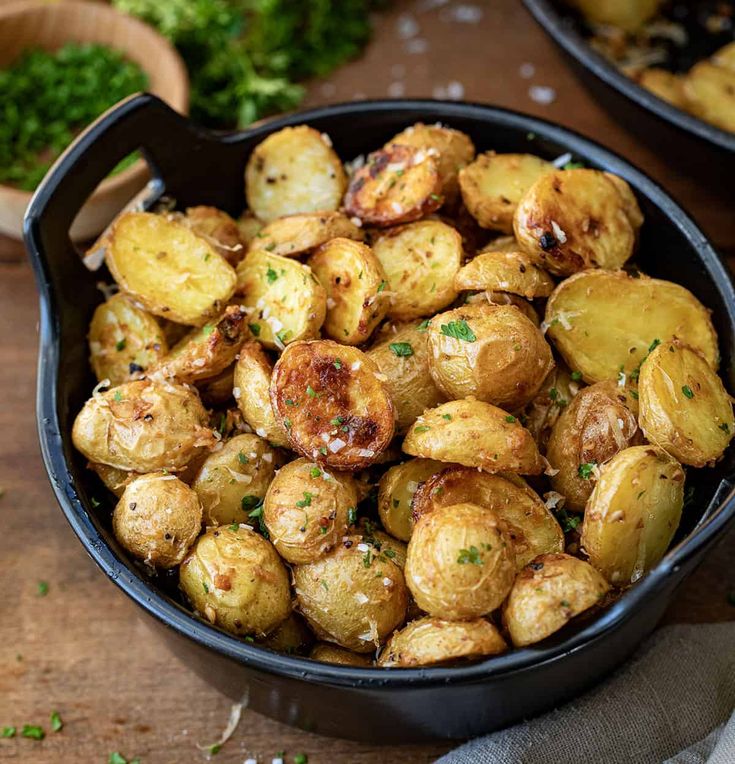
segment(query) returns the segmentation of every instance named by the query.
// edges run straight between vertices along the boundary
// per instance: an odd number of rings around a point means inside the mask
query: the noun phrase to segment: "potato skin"
[[[644,22],[653,17],[662,3],[663,0],[574,0],[571,4],[580,10],[587,20],[600,24],[608,24],[632,32],[640,28]]]
[[[646,445],[632,447],[619,452],[603,466],[600,476],[587,503],[581,535],[581,544],[589,556],[590,563],[612,583],[619,586],[635,582],[664,556],[679,524],[683,505],[685,474],[679,463],[660,448]]]
[[[291,600],[288,574],[285,566],[270,543],[246,525],[240,525],[237,529],[227,526],[207,530],[198,540],[179,568],[179,584],[194,609],[211,623],[237,635],[249,635],[264,637],[278,627],[291,614]]]
[[[257,644],[280,653],[291,655],[306,655],[314,643],[314,636],[301,616],[293,612],[266,637],[257,640]]]
[[[473,397],[511,411],[521,408],[536,395],[554,364],[551,350],[538,329],[515,306],[485,305],[465,305],[435,316],[429,325],[428,338],[430,372],[438,388],[450,399]],[[452,328],[467,327],[472,331],[469,337],[452,335]]]
[[[157,472],[137,477],[127,485],[113,513],[112,520],[113,531],[119,543],[135,557],[153,566],[168,569],[180,564],[201,531],[202,519],[202,508],[195,492],[175,476],[162,472]]]
[[[408,595],[403,574],[398,566],[383,554],[377,554],[358,536],[350,536],[326,556],[314,562],[293,567],[293,577],[298,609],[305,617],[318,638],[359,653],[373,652],[404,620],[408,603]]]
[[[318,642],[313,648],[309,656],[312,660],[327,663],[360,667],[372,667],[373,661],[369,655],[361,654],[324,642]]]
[[[469,621],[451,621],[430,617],[424,617],[412,622],[393,635],[381,653],[378,665],[386,668],[397,667],[410,667],[443,664],[455,661],[476,659],[505,652],[508,647],[496,627],[487,620],[480,618]]]
[[[607,582],[589,563],[566,554],[557,553],[538,556],[521,571],[515,581],[503,610],[503,619],[515,647],[521,647],[541,641],[567,624],[572,618],[599,603],[610,588]]]
[[[683,89],[689,108],[695,115],[720,128],[731,132],[735,131],[735,71],[714,64],[708,61],[700,61],[692,67],[683,79]]]
[[[637,79],[638,83],[658,97],[681,109],[686,110],[688,105],[683,89],[683,77],[664,69],[655,67],[648,67],[641,72]]]
[[[479,254],[460,269],[455,278],[454,285],[457,290],[483,290],[515,293],[530,300],[539,297],[548,297],[554,289],[554,282],[546,272],[537,266],[529,256],[520,251],[495,251],[489,250]]]
[[[475,400],[456,400],[437,406],[418,418],[414,427],[410,430],[403,443],[404,452],[412,455],[479,468],[491,473],[504,472],[513,472],[521,474],[539,474],[544,471],[544,462],[530,433],[518,422],[517,418],[490,404]]]
[[[107,489],[119,499],[130,482],[140,476],[140,473],[123,470],[100,463],[90,462],[86,466],[96,474]]]
[[[635,403],[630,390],[611,381],[604,381],[582,389],[562,412],[552,429],[546,455],[552,467],[559,472],[551,476],[552,488],[566,497],[564,508],[582,512],[594,486],[594,476],[582,477],[580,471],[583,465],[600,465],[623,449],[640,442],[641,438],[633,408]]]
[[[393,403],[374,363],[358,349],[325,340],[290,344],[275,365],[270,388],[271,401],[277,418],[286,430],[292,449],[303,456],[338,469],[353,471],[362,469],[375,461],[379,454],[387,448],[393,435],[395,417]]]
[[[579,380],[572,380],[570,370],[562,363],[558,363],[544,382],[541,389],[531,402],[527,405],[521,417],[523,424],[531,433],[542,452],[545,452],[552,429],[560,416],[579,391],[580,385]]]
[[[648,439],[664,449],[682,463],[697,467],[712,465],[723,455],[735,432],[732,402],[720,378],[697,352],[675,340],[656,347],[641,366],[639,381],[640,424]]]
[[[102,393],[96,393],[86,403],[74,421],[71,437],[76,448],[90,460],[120,469],[145,473],[163,470],[180,471],[194,458],[216,443],[212,430],[207,426],[208,416],[196,394],[185,387],[156,383],[151,380],[139,380],[126,383]]]
[[[407,584],[418,606],[430,615],[451,620],[471,619],[488,614],[500,606],[512,586],[516,569],[513,547],[505,525],[491,509],[467,503],[439,507],[420,519],[409,542],[405,574]]]
[[[234,268],[243,257],[245,252],[245,247],[241,239],[237,222],[225,212],[216,208],[209,206],[200,205],[186,209],[184,222],[199,236],[207,241]]]

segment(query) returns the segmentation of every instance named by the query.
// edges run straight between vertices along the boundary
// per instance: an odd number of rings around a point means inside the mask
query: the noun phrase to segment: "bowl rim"
[[[367,668],[321,663],[305,658],[277,653],[224,632],[157,591],[148,580],[114,551],[96,525],[76,491],[64,454],[64,443],[59,429],[56,390],[59,368],[59,324],[52,312],[53,286],[44,278],[44,265],[32,234],[37,222],[30,211],[25,222],[27,242],[41,288],[39,356],[36,417],[42,456],[54,493],[72,529],[95,562],[111,580],[153,618],[172,631],[249,668],[296,680],[306,680],[330,686],[367,688],[374,690],[452,685],[496,679],[514,673],[526,672],[587,649],[627,623],[647,599],[663,594],[686,564],[694,561],[735,518],[735,489],[730,481],[715,510],[703,519],[643,580],[625,592],[612,606],[570,636],[547,640],[541,646],[518,649],[465,666],[387,669],[374,667]],[[520,112],[482,104],[413,99],[395,99],[335,104],[288,114],[248,130],[222,134],[196,127],[197,132],[225,143],[255,140],[283,127],[335,116],[365,118],[384,112],[404,112],[406,120],[420,121],[422,112],[449,122],[454,118],[473,119],[489,127],[504,126],[557,143],[569,151],[620,174],[659,209],[698,253],[702,263],[722,292],[729,322],[735,327],[735,284],[696,223],[651,179],[620,156],[572,130]],[[128,99],[116,108],[122,113],[134,99]],[[85,133],[94,133],[94,124]]]
[[[630,78],[621,73],[618,69],[588,44],[587,40],[568,24],[567,20],[556,8],[552,0],[523,0],[524,5],[539,25],[563,50],[600,80],[639,106],[663,121],[671,124],[680,130],[691,134],[697,138],[727,151],[735,153],[735,134],[711,124],[670,104],[636,83]]]

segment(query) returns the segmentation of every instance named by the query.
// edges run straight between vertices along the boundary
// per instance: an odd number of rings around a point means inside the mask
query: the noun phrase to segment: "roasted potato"
[[[541,451],[545,452],[551,432],[558,418],[579,391],[581,374],[577,372],[572,374],[563,363],[558,363],[544,382],[540,391],[527,406],[521,416],[521,421],[533,436]]]
[[[287,432],[291,447],[302,456],[338,469],[353,471],[362,469],[375,461],[379,454],[387,448],[393,435],[395,418],[393,403],[374,363],[358,349],[329,341],[298,342],[288,346],[275,366],[270,387],[270,395],[275,415]]]
[[[145,473],[163,470],[180,471],[199,454],[216,443],[214,433],[207,425],[208,417],[196,393],[185,387],[166,383],[162,384],[145,379],[126,383],[104,392],[95,392],[76,417],[72,431],[72,439],[76,448],[90,460],[123,470]]]
[[[344,649],[335,645],[323,642],[319,642],[313,648],[309,656],[313,660],[328,663],[361,667],[370,667],[374,664],[370,656]]]
[[[513,232],[513,216],[516,208],[522,197],[538,178],[554,171],[554,165],[535,156],[527,154],[500,154],[490,151],[479,155],[472,163],[462,169],[459,174],[459,183],[464,203],[468,210],[483,228],[509,233]]]
[[[217,375],[213,377],[198,382],[196,386],[202,401],[208,408],[225,407],[232,401],[233,395],[235,363],[233,363]]]
[[[565,508],[582,512],[595,484],[596,465],[601,465],[615,454],[641,441],[635,414],[637,407],[632,391],[612,381],[604,381],[592,385],[581,390],[564,410],[552,428],[546,455],[554,473],[551,477],[552,488],[565,497]]]
[[[408,594],[403,574],[399,567],[386,555],[375,551],[358,536],[348,536],[329,554],[312,563],[294,566],[293,574],[297,606],[319,639],[337,644],[347,649],[360,653],[372,652],[404,621],[408,603]]]
[[[361,242],[364,238],[363,230],[341,212],[323,211],[290,215],[275,219],[255,234],[250,245],[249,251],[262,250],[286,257],[297,257],[309,252],[336,238],[345,238]]]
[[[204,239],[197,235],[185,225],[162,216],[144,212],[127,212],[118,217],[111,231],[105,259],[111,274],[122,290],[151,313],[181,324],[201,326],[221,312],[234,292],[236,281],[235,272],[225,259]]]
[[[710,466],[721,457],[735,433],[732,402],[720,378],[699,353],[677,341],[662,344],[655,348],[641,366],[639,384],[640,424],[648,440],[663,448],[683,464],[699,467]]]
[[[520,477],[493,475],[476,469],[459,466],[452,466],[429,477],[418,486],[412,502],[412,516],[415,524],[439,507],[468,503],[491,509],[504,524],[508,537],[512,541],[517,567],[522,567],[539,554],[563,551],[564,545],[564,535],[557,521],[535,492]]]
[[[192,487],[198,496],[203,508],[205,525],[209,526],[245,523],[255,524],[249,515],[263,501],[278,464],[278,457],[268,442],[254,434],[240,434],[223,443],[222,448],[208,455],[199,469],[192,483]]]
[[[339,207],[346,185],[346,178],[341,162],[333,149],[329,137],[305,125],[287,127],[268,136],[254,149],[248,161],[245,174],[246,195],[249,207],[256,217],[267,223],[283,216],[306,212],[333,211]]]
[[[517,418],[490,404],[475,400],[457,400],[437,406],[419,417],[403,442],[403,451],[412,455],[479,468],[491,473],[504,472],[513,472],[521,474],[538,474],[544,471],[544,461],[539,453],[531,435],[519,422]]]
[[[503,610],[503,618],[514,645],[521,647],[541,641],[564,626],[574,617],[600,603],[610,588],[607,582],[589,563],[566,554],[557,553],[540,555],[528,564],[519,574],[515,581]]]
[[[393,635],[381,652],[378,665],[386,668],[397,667],[411,667],[444,664],[457,661],[476,659],[505,652],[507,645],[496,627],[488,621],[482,618],[466,621],[452,621],[431,617],[424,617],[412,622]]]
[[[202,521],[202,508],[196,493],[175,476],[164,472],[155,472],[134,478],[126,487],[112,515],[112,525],[114,534],[119,543],[135,557],[153,566],[161,568],[172,568],[180,564],[201,531]]]
[[[441,180],[436,152],[400,145],[391,145],[370,155],[365,165],[356,171],[350,180],[344,199],[344,207],[347,214],[355,217],[370,225],[383,227],[414,221],[438,209],[443,202]]]
[[[382,554],[390,559],[402,570],[404,570],[407,556],[407,545],[403,542],[396,539],[387,533],[378,529],[372,521],[366,518],[362,518],[354,533],[360,536],[362,541],[372,547],[373,554]]]
[[[314,643],[314,636],[302,617],[293,611],[275,630],[265,637],[257,640],[258,644],[271,650],[290,655],[306,655]]]
[[[89,462],[86,466],[96,474],[107,489],[117,497],[121,497],[126,487],[131,481],[142,475],[140,473],[119,469],[102,463]]]
[[[418,606],[430,615],[451,620],[471,619],[487,614],[498,608],[509,592],[515,576],[516,568],[513,546],[505,525],[493,510],[470,503],[461,503],[437,508],[420,519],[416,524],[408,546],[408,556],[405,570],[406,582]]]
[[[680,521],[683,504],[685,474],[679,463],[659,447],[645,445],[628,448],[618,453],[602,467],[600,475],[586,506],[580,542],[588,555],[590,563],[612,583],[619,586],[636,582],[662,558],[669,546]]]
[[[684,93],[682,77],[665,69],[655,67],[651,67],[643,70],[638,77],[638,83],[658,97],[680,109],[687,109],[687,100]]]
[[[291,597],[287,569],[271,544],[246,525],[231,526],[209,529],[199,539],[179,568],[179,584],[194,609],[211,623],[237,635],[263,637],[275,630],[291,614]]]
[[[473,304],[510,305],[517,307],[538,329],[541,325],[541,320],[538,313],[531,303],[526,299],[508,292],[488,291],[487,292],[471,294],[466,296],[465,303],[469,305]]]
[[[267,349],[281,349],[289,343],[317,337],[326,315],[327,301],[326,292],[309,267],[294,260],[258,250],[249,253],[237,268],[239,302],[251,311],[249,329]]]
[[[620,28],[629,32],[634,32],[655,15],[662,4],[662,0],[572,0],[570,4],[579,9],[586,19],[597,24],[609,25]]]
[[[735,42],[731,42],[718,50],[712,55],[710,60],[716,65],[735,72]]]
[[[629,210],[630,196],[619,190],[619,184],[625,181],[613,182],[605,172],[589,169],[556,170],[539,178],[522,197],[516,209],[513,222],[515,236],[522,248],[541,266],[558,276],[568,276],[584,269],[596,267],[613,270],[621,268],[633,253],[637,233]]]
[[[587,383],[613,379],[624,381],[624,377],[637,370],[655,339],[665,343],[675,337],[701,352],[709,364],[716,369],[718,360],[717,338],[707,309],[686,288],[671,282],[641,276],[635,277],[623,272],[585,271],[559,284],[547,303],[545,324],[548,328],[547,334],[570,368],[579,371]]]
[[[334,238],[318,248],[308,261],[308,265],[326,290],[327,310],[323,328],[324,333],[331,338],[348,345],[358,345],[365,342],[385,316],[389,308],[389,298],[385,291],[388,284],[382,265],[367,245],[347,238]]]
[[[429,370],[438,388],[450,399],[473,397],[511,411],[521,408],[537,394],[554,364],[551,350],[540,331],[515,306],[483,305],[468,305],[437,315],[431,321],[428,332]]]
[[[372,360],[386,379],[385,383],[396,410],[396,434],[404,434],[420,414],[445,400],[445,396],[439,391],[430,375],[427,338],[427,326],[423,322],[388,326],[375,343],[367,352],[367,356]]]
[[[150,366],[155,366],[168,351],[168,345],[163,331],[153,316],[137,307],[124,294],[116,294],[97,307],[90,324],[89,334],[90,362],[98,381],[108,379],[112,385],[118,385],[130,378],[132,374],[145,372]]]
[[[246,249],[249,247],[259,232],[265,226],[264,222],[260,220],[249,211],[245,211],[237,221],[238,230],[240,239]]]
[[[479,254],[460,269],[455,278],[454,285],[456,290],[482,290],[514,293],[529,299],[549,296],[554,288],[554,282],[544,270],[538,267],[527,254],[517,251],[495,251],[489,250]]]
[[[234,267],[243,258],[245,251],[245,247],[240,237],[240,232],[237,222],[225,212],[210,206],[187,207],[183,222],[190,227],[197,235],[204,239],[226,260]]]
[[[358,497],[355,482],[351,476],[327,471],[306,459],[301,458],[287,464],[279,470],[266,495],[263,510],[263,518],[273,544],[280,555],[289,563],[302,564],[316,561],[337,545],[346,534],[351,518],[355,516]]]
[[[437,220],[425,220],[386,231],[373,240],[373,252],[383,266],[388,282],[388,288],[391,300],[388,316],[394,320],[406,321],[431,315],[447,306],[456,298],[457,292],[454,287],[454,279],[461,265],[463,254],[461,236],[454,228]]]
[[[690,110],[697,116],[724,130],[735,132],[735,71],[717,65],[707,61],[701,61],[692,67],[683,79],[683,89]]]

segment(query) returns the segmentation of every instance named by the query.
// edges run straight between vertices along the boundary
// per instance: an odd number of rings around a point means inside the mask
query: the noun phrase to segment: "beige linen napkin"
[[[714,624],[667,626],[658,631],[633,658],[608,680],[565,706],[532,720],[469,742],[438,760],[437,764],[702,764],[735,764],[735,622]]]

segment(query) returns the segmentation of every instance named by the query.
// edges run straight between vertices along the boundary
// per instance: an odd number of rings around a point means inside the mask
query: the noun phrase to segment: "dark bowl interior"
[[[388,671],[327,665],[271,652],[235,638],[195,617],[183,606],[171,577],[148,578],[129,558],[110,532],[110,514],[114,503],[71,445],[71,423],[95,384],[87,359],[86,333],[94,307],[104,299],[96,284],[110,276],[85,269],[67,235],[69,223],[97,181],[127,152],[141,147],[154,176],[143,203],[148,207],[167,194],[181,207],[209,203],[237,215],[244,207],[242,172],[249,153],[266,135],[287,125],[306,123],[329,134],[339,155],[346,160],[379,147],[393,134],[416,121],[445,123],[470,134],[479,150],[535,153],[550,160],[570,151],[574,160],[619,174],[632,185],[646,217],[636,262],[645,273],[685,284],[711,311],[719,335],[723,373],[730,389],[735,389],[735,292],[725,269],[696,225],[658,186],[624,160],[581,136],[538,119],[486,106],[427,101],[365,102],[326,107],[278,119],[241,134],[219,136],[194,127],[149,95],[130,98],[100,119],[60,158],[37,192],[26,216],[26,240],[41,294],[41,341],[37,411],[42,454],[57,498],[76,534],[103,571],[148,613],[179,646],[179,653],[196,646],[199,656],[191,665],[232,695],[253,679],[251,706],[291,723],[315,727],[323,733],[362,738],[372,734],[363,719],[404,722],[383,736],[384,741],[467,736],[528,716],[577,693],[622,660],[654,625],[676,587],[733,518],[735,508],[729,476],[734,472],[732,452],[714,469],[697,471],[690,482],[695,487],[674,547],[655,570],[596,619],[583,619],[538,646],[462,667]],[[514,700],[496,708],[446,693],[468,691],[515,693]],[[307,709],[316,702],[329,705],[331,717],[314,722]],[[230,677],[220,682],[215,659],[226,659]],[[416,692],[416,705],[399,701],[402,692]],[[548,667],[557,667],[563,680],[555,684]],[[330,688],[331,695],[315,697],[318,688]]]

